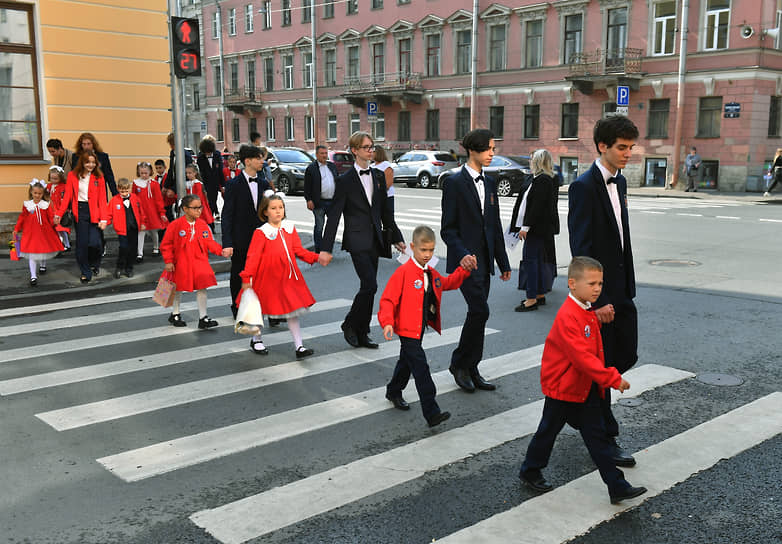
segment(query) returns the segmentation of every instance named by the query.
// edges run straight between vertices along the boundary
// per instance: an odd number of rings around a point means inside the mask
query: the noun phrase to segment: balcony
[[[356,76],[345,76],[345,89],[341,96],[347,99],[349,103],[358,107],[363,107],[365,100],[370,99],[377,101],[384,105],[390,105],[393,100],[402,101],[409,101],[417,104],[421,103],[424,90],[421,79],[421,73],[399,72],[393,72]]]
[[[639,90],[640,82],[644,74],[642,70],[642,50],[634,48],[622,48],[624,49],[604,50],[598,49],[592,52],[583,52],[574,54],[569,65],[570,74],[564,79],[572,82],[577,89],[584,94],[591,94],[596,89],[603,89],[609,86],[627,85],[634,91]]]
[[[261,98],[261,91],[254,88],[227,88],[225,91],[225,104],[232,112],[241,113],[245,111],[260,111],[263,105]]]

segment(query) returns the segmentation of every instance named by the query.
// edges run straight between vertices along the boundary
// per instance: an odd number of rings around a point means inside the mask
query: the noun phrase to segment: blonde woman
[[[771,185],[768,189],[764,194],[765,197],[770,197],[770,194],[779,182],[782,181],[782,148],[778,148],[774,157],[774,159],[771,167],[769,173],[773,175],[773,181]]]

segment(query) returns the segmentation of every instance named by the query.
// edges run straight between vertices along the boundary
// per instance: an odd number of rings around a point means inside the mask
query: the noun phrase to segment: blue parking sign
[[[370,116],[377,115],[378,111],[378,103],[376,102],[367,102],[367,115]]]
[[[629,86],[618,86],[616,93],[616,102],[617,106],[629,106]]]

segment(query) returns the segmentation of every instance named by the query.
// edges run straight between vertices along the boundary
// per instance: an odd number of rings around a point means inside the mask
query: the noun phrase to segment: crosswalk
[[[426,431],[416,403],[409,414],[397,413],[385,398],[385,385],[399,349],[398,341],[385,342],[376,350],[346,348],[338,325],[351,300],[337,297],[319,301],[304,320],[303,337],[321,348],[311,359],[296,360],[285,328],[264,333],[273,355],[263,358],[249,353],[246,338],[233,335],[227,313],[227,286],[222,282],[209,300],[221,325],[217,331],[198,332],[194,327],[179,329],[164,326],[165,311],[152,305],[148,292],[124,298],[122,310],[114,311],[114,294],[42,308],[22,307],[2,321],[0,336],[12,343],[0,355],[0,401],[19,401],[32,409],[23,417],[50,441],[66,443],[75,432],[92,468],[127,489],[165,478],[165,486],[192,479],[193,470],[220,462],[239,463],[251,452],[254,459],[293,440],[311,444],[312,451],[299,451],[298,470],[267,482],[261,479],[239,492],[211,493],[207,501],[195,488],[183,520],[204,532],[206,542],[240,543],[273,536],[309,523],[393,492],[412,493],[433,474],[447,481],[452,467],[468,462],[479,465],[494,453],[515,444],[521,458],[527,440],[537,427],[543,405],[537,384],[542,344],[515,348],[506,336],[514,333],[514,322],[487,329],[487,354],[480,368],[485,377],[500,384],[498,393],[466,395],[459,391],[447,369],[447,355],[459,339],[460,327],[450,325],[441,334],[427,334],[424,340],[438,394],[445,406],[474,405],[472,417],[451,419],[440,428]],[[596,472],[581,473],[546,495],[519,497],[497,512],[466,524],[452,519],[432,538],[444,543],[563,543],[581,535],[702,472],[782,433],[782,392],[773,392],[724,410],[718,399],[702,393],[700,400],[713,414],[697,424],[665,433],[666,437],[635,452],[639,465],[631,470],[633,484],[648,486],[648,494],[614,507],[608,502],[606,490]],[[672,361],[664,365],[645,362],[625,374],[633,389],[622,397],[639,399],[681,387],[697,395],[693,375]],[[246,410],[216,422],[206,416],[219,404],[238,407],[250,398],[261,404],[281,390],[302,392],[302,399],[283,395],[286,401]],[[364,435],[345,430],[360,423],[375,430],[402,416],[406,424],[394,428],[381,446],[366,447]],[[353,454],[324,461],[323,440],[327,436],[345,444]],[[42,330],[53,331],[54,341],[29,349],[30,341]],[[274,460],[267,466],[243,466],[240,473],[275,472]],[[389,534],[386,541],[368,533],[349,542],[399,542]],[[126,331],[104,333],[105,326],[123,320]],[[412,384],[404,393],[409,403],[419,398]],[[523,381],[533,385],[523,395],[512,389]],[[119,429],[134,428],[131,436],[111,437]],[[164,347],[152,353],[136,351],[159,343]],[[226,490],[240,476],[226,472]],[[337,374],[357,376],[356,381],[333,380]],[[313,536],[313,541],[347,542],[326,537]],[[583,460],[584,451],[574,448],[576,458]],[[209,363],[209,373],[195,371]],[[158,383],[162,371],[167,379]]]

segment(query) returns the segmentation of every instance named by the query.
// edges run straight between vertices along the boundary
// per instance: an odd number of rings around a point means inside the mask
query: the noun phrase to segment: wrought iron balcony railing
[[[423,91],[423,86],[421,80],[421,73],[403,72],[391,72],[389,73],[378,73],[366,75],[352,76],[346,76],[344,81],[346,93],[382,93]]]
[[[598,49],[594,51],[577,53],[572,56],[569,66],[571,76],[593,76],[641,73],[641,64],[642,50],[635,48],[624,48],[607,50]]]
[[[225,101],[226,105],[253,105],[257,106],[262,104],[261,93],[260,89],[250,88],[225,88]]]

